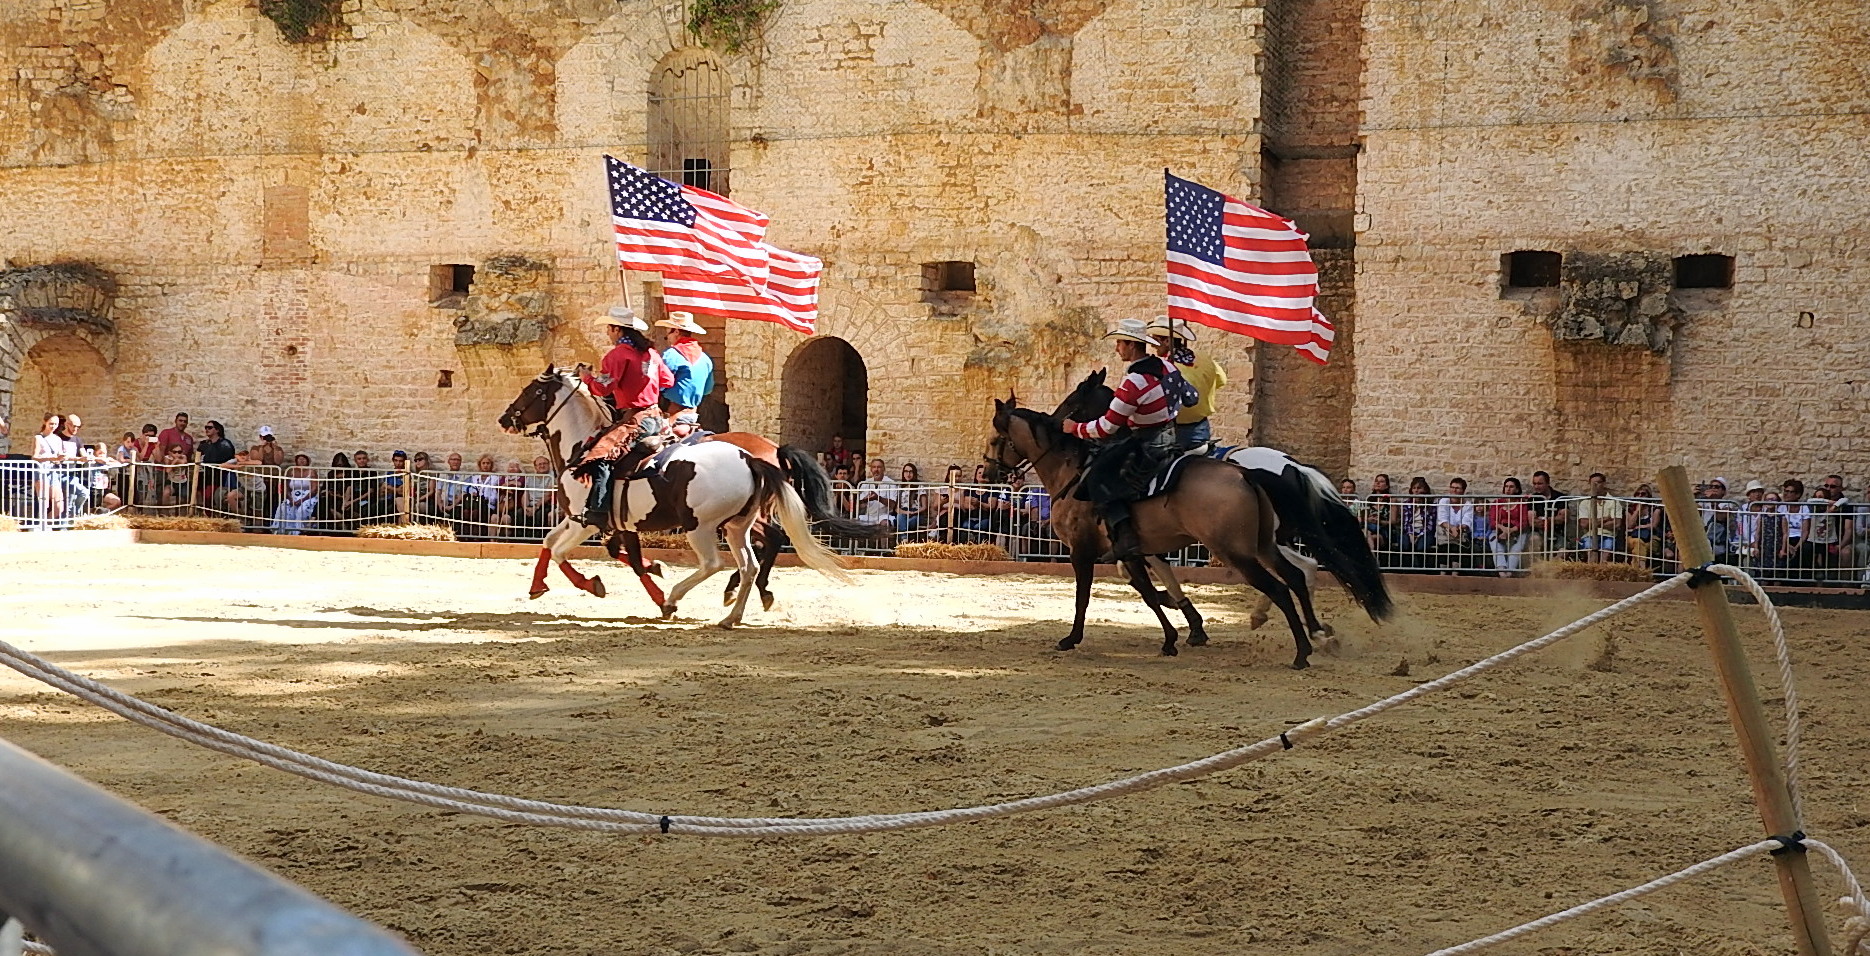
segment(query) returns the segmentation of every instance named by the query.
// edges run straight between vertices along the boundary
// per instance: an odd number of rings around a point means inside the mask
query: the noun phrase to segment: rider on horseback
[[[1195,334],[1187,320],[1158,317],[1149,324],[1148,331],[1157,344],[1156,354],[1173,363],[1175,376],[1184,382],[1187,390],[1175,420],[1175,431],[1178,447],[1187,450],[1212,439],[1209,419],[1214,409],[1214,393],[1228,382],[1225,370],[1206,350],[1198,354],[1191,349]]]
[[[1076,497],[1092,501],[1111,539],[1111,551],[1099,559],[1104,562],[1140,557],[1140,543],[1131,517],[1130,502],[1142,494],[1151,476],[1178,453],[1173,426],[1178,404],[1164,388],[1169,370],[1161,359],[1148,353],[1155,343],[1148,337],[1146,324],[1140,319],[1124,319],[1105,337],[1114,338],[1117,355],[1131,365],[1116,388],[1108,410],[1093,422],[1062,421],[1065,433],[1092,440],[1107,439],[1126,426],[1132,434],[1103,448],[1087,467]]]
[[[584,379],[593,394],[608,400],[618,414],[616,425],[594,437],[574,473],[591,479],[592,486],[580,521],[587,526],[600,527],[609,512],[614,490],[613,474],[628,476],[635,467],[661,447],[662,420],[655,415],[660,391],[673,383],[673,376],[646,337],[648,326],[628,306],[615,306],[600,321],[615,346],[603,359],[598,374]]]

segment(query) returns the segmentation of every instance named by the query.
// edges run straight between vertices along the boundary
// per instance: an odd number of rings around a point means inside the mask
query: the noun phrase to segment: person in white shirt
[[[886,466],[883,459],[878,458],[868,461],[868,477],[857,484],[857,496],[859,519],[869,524],[878,525],[893,524],[898,502],[898,486],[896,481],[885,475]]]
[[[1448,486],[1448,495],[1441,498],[1436,503],[1437,524],[1436,545],[1444,555],[1445,567],[1452,569],[1464,569],[1470,567],[1469,561],[1474,551],[1475,506],[1473,500],[1466,497],[1468,487],[1464,478],[1452,478]]]

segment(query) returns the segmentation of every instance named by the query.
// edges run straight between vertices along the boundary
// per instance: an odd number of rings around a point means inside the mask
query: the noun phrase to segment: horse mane
[[[1061,448],[1068,453],[1081,452],[1087,448],[1089,443],[1083,439],[1064,433],[1059,426],[1060,418],[1037,410],[1017,407],[1009,409],[1007,414],[1018,417],[1030,426],[1042,455]]]

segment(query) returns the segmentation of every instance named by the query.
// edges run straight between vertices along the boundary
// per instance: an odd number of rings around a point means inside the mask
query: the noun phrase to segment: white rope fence
[[[1280,752],[1428,695],[1438,693],[1532,652],[1541,650],[1692,581],[1697,572],[1686,571],[1547,634],[1367,706],[1330,717],[1313,719],[1278,735],[1194,761],[1084,788],[1000,803],[942,810],[811,818],[725,817],[659,814],[531,800],[382,774],[312,756],[187,718],[57,666],[5,642],[0,642],[0,663],[132,721],[192,743],[311,779],[375,796],[518,823],[630,834],[654,833],[728,837],[811,836],[871,833],[967,822],[1115,798],[1217,773]],[[1432,955],[1445,956],[1471,952],[1642,896],[1763,852],[1781,849],[1782,842],[1769,838],[1635,887]],[[1715,564],[1706,570],[1735,579],[1751,592],[1767,616],[1773,633],[1787,713],[1786,774],[1797,816],[1802,820],[1796,787],[1800,718],[1784,627],[1766,592],[1744,570]],[[1849,912],[1847,954],[1870,953],[1870,901],[1840,855],[1820,841],[1807,839],[1801,844],[1823,855],[1841,874],[1850,893],[1839,901]],[[27,952],[50,953],[42,944],[26,943]]]

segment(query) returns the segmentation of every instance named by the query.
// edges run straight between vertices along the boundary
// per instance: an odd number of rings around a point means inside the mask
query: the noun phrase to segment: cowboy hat
[[[1127,339],[1151,346],[1156,343],[1149,337],[1146,323],[1142,319],[1126,318],[1119,321],[1116,327],[1103,336],[1108,339],[1113,337]]]
[[[693,335],[701,335],[706,334],[706,330],[697,324],[692,314],[684,311],[669,312],[665,319],[657,321],[653,324],[658,327],[687,332]]]
[[[608,309],[607,313],[599,318],[596,324],[603,328],[618,326],[630,328],[640,332],[648,332],[648,326],[629,306],[613,306]]]
[[[1189,342],[1195,341],[1195,336],[1189,323],[1183,319],[1170,319],[1164,316],[1159,316],[1149,322],[1147,329],[1148,333],[1153,336],[1173,336]]]

